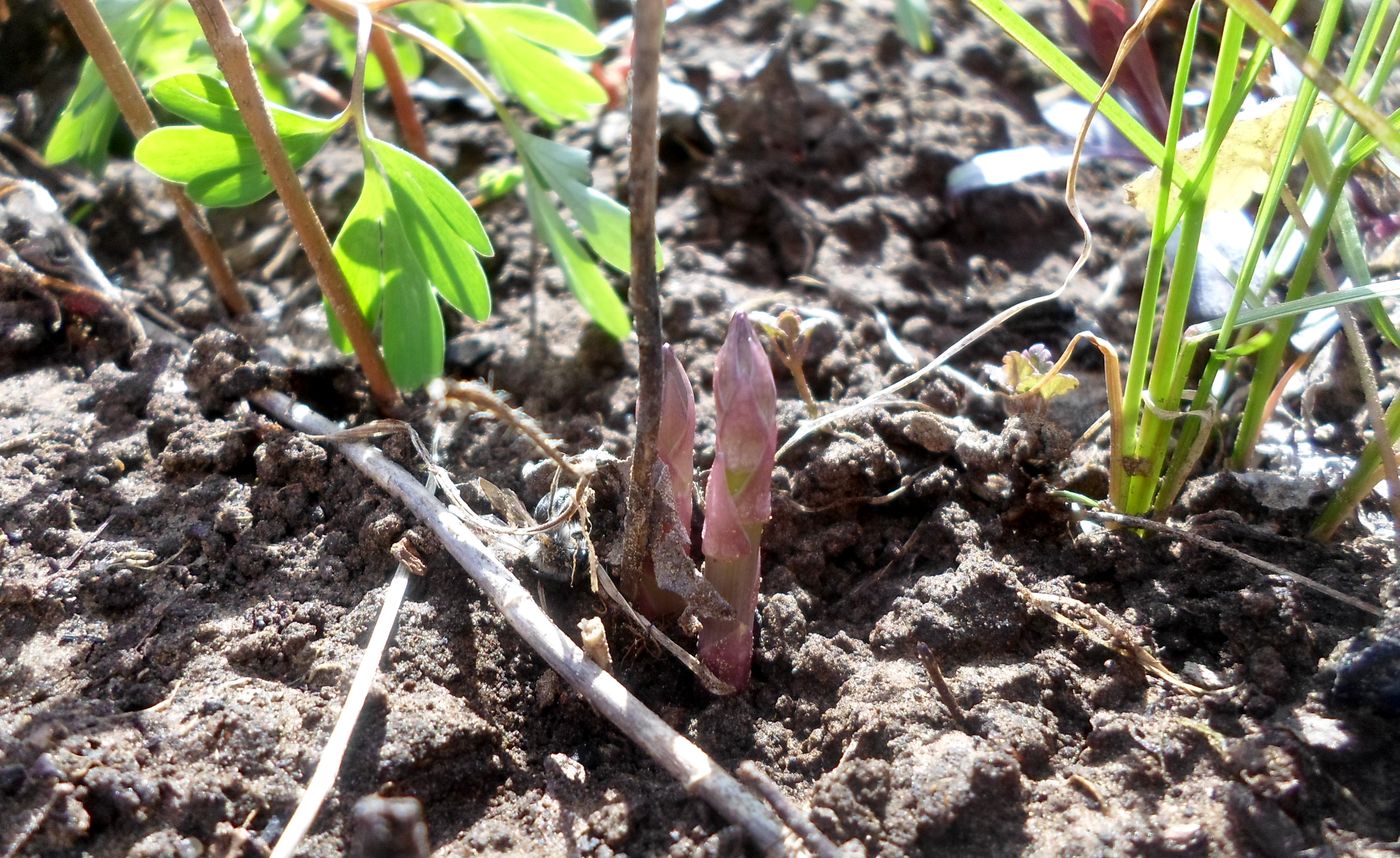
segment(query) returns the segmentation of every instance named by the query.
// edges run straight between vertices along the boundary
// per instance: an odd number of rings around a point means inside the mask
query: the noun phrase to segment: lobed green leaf
[[[630,214],[625,206],[589,186],[591,179],[587,154],[584,150],[525,133],[517,138],[522,153],[535,169],[543,182],[556,193],[573,216],[590,247],[607,263],[623,273],[631,272],[630,240]],[[658,242],[657,265],[659,271],[664,266]]]
[[[384,241],[383,233],[386,209],[390,201],[390,195],[382,177],[376,171],[366,170],[361,195],[349,214],[333,244],[333,252],[363,318],[371,329],[378,323],[387,266],[383,255]],[[344,354],[352,353],[352,345],[327,301],[325,303],[331,340]]]
[[[408,240],[405,226],[392,208],[386,212],[383,236],[386,271],[383,306],[382,344],[389,373],[396,386],[403,390],[413,390],[442,375],[445,353],[445,334],[442,316],[427,274],[419,265],[415,250]]]
[[[514,3],[462,4],[458,6],[477,37],[492,72],[504,87],[531,111],[551,122],[588,119],[593,106],[607,103],[608,97],[602,86],[587,72],[571,65],[554,51],[589,57],[601,52],[604,47],[592,33],[576,21],[552,10]]]
[[[382,322],[381,342],[390,377],[401,390],[412,390],[441,375],[445,349],[443,321],[431,282],[408,235],[409,229],[396,206],[392,180],[373,167],[367,168],[362,193],[336,238],[333,250],[361,314],[370,327]],[[341,326],[327,303],[326,309],[332,341],[347,354],[352,348]]]
[[[47,161],[55,164],[76,160],[91,172],[100,173],[105,166],[110,139],[119,117],[117,106],[95,64],[89,59],[84,62],[77,86],[63,109],[45,146],[44,156]],[[124,58],[131,62],[149,25],[162,7],[156,0],[99,0],[98,8]]]
[[[371,140],[368,147],[383,171],[406,244],[429,280],[448,302],[462,312],[478,320],[487,319],[491,310],[490,291],[477,254],[490,257],[494,251],[477,215],[460,191],[438,171],[415,156],[384,141]]]
[[[561,269],[567,283],[585,310],[596,323],[615,338],[622,339],[631,334],[631,327],[626,306],[578,241],[574,237],[557,212],[536,177],[527,174],[525,182],[527,203],[533,222]]]
[[[195,72],[184,72],[160,78],[151,85],[151,96],[161,106],[180,117],[208,129],[232,135],[247,136],[248,132],[231,91],[224,82],[209,75]],[[269,102],[268,108],[279,136],[286,138],[298,136],[323,134],[327,136],[343,124],[344,119],[337,117],[326,118],[298,112]]]
[[[228,207],[248,205],[264,197],[274,189],[250,137],[221,132],[198,126],[169,126],[150,133],[137,143],[134,155],[138,163],[163,179],[184,185],[191,198],[203,205],[211,207]],[[323,146],[329,136],[329,131],[324,133],[302,134],[281,138],[293,166],[302,167]]]

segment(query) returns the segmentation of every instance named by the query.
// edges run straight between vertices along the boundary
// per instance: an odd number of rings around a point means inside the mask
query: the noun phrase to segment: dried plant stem
[[[408,85],[387,34],[379,28],[375,28],[370,37],[370,49],[379,63],[385,78],[405,146],[410,151],[425,161],[429,160],[425,130],[417,114],[415,104],[409,92]]]
[[[271,858],[291,858],[302,840],[310,830],[322,804],[333,788],[359,716],[371,689],[410,580],[410,571],[400,563],[385,592],[383,604],[342,708],[307,787],[292,816],[271,854]]]
[[[1376,373],[1354,315],[1353,308],[1349,306],[1338,306],[1337,310],[1352,357],[1361,379],[1366,408],[1376,442],[1380,453],[1388,489],[1388,501],[1392,516],[1393,535],[1397,545],[1396,561],[1400,561],[1400,466],[1392,441],[1387,432],[1384,408],[1380,401]],[[1329,291],[1337,291],[1338,287],[1333,276],[1325,278]],[[1324,264],[1320,270],[1330,270]]]
[[[1101,510],[1088,510],[1083,513],[1085,517],[1104,523],[1120,524],[1160,533],[1224,555],[1257,568],[1266,574],[1287,579],[1332,598],[1368,614],[1379,617],[1384,616],[1384,612],[1379,606],[1347,594],[1305,576],[1251,555],[1222,543],[1169,524],[1151,519]]]
[[[955,697],[944,676],[931,648],[922,641],[917,644],[917,654],[942,702],[957,726],[966,733],[973,733]]]
[[[752,761],[746,761],[737,768],[738,777],[756,791],[770,804],[783,820],[803,841],[809,850],[818,858],[840,858],[842,853],[826,835],[816,828],[805,811],[789,799],[775,782]]]
[[[137,82],[92,0],[59,0],[59,4],[110,90],[127,125],[138,140],[159,126]],[[166,192],[176,207],[182,227],[190,243],[206,268],[215,291],[230,314],[239,316],[251,312],[251,306],[239,288],[237,280],[201,209],[195,205],[178,185],[166,183]]]
[[[403,502],[421,520],[431,528],[446,548],[527,644],[602,715],[647,752],[691,793],[704,799],[729,821],[742,827],[765,855],[790,854],[793,847],[787,829],[774,813],[688,739],[682,737],[610,675],[594,664],[536,603],[514,575],[507,570],[470,530],[415,478],[376,449],[365,444],[346,441],[335,444],[341,453],[380,487]],[[312,410],[279,393],[266,391],[252,395],[249,400],[287,425],[313,435],[333,435],[341,429]]]
[[[631,464],[622,571],[625,591],[635,592],[648,552],[652,526],[651,517],[663,373],[662,342],[655,248],[655,221],[657,194],[657,110],[659,67],[665,0],[638,0],[634,20],[634,50],[632,70],[631,144],[629,166],[629,202],[631,209],[631,268],[629,296],[638,342],[639,384],[634,446]]]
[[[382,355],[351,294],[343,274],[335,261],[330,243],[323,226],[300,183],[276,132],[258,83],[242,34],[235,28],[221,0],[191,0],[191,4],[272,182],[295,230],[300,237],[321,289],[350,340],[376,402],[384,410],[392,410],[400,403],[399,394],[390,377]]]

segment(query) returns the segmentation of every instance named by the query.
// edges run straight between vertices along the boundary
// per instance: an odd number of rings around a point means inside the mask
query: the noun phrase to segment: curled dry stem
[[[1123,386],[1120,362],[1116,350],[1112,344],[1091,333],[1081,332],[1073,337],[1058,360],[1043,374],[1040,382],[1027,391],[1027,395],[1037,393],[1061,371],[1071,357],[1075,347],[1081,340],[1086,340],[1096,347],[1103,356],[1110,430],[1110,498],[1114,504],[1120,504],[1126,488],[1124,484],[1123,433]]]
[[[1082,635],[1097,644],[1113,651],[1139,665],[1143,670],[1156,676],[1174,688],[1196,696],[1204,695],[1209,690],[1188,683],[1164,665],[1151,650],[1136,641],[1122,622],[1087,604],[1075,599],[1021,588],[1019,595],[1031,607],[1042,612],[1064,626]]]

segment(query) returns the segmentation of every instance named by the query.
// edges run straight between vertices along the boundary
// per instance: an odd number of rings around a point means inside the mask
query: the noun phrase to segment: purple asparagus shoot
[[[702,538],[705,576],[735,611],[732,620],[703,619],[699,645],[700,659],[717,677],[740,691],[749,683],[753,646],[753,621],[759,589],[761,535],[771,513],[771,481],[777,443],[776,388],[768,358],[745,314],[736,312],[718,356],[714,382],[717,418],[715,458],[706,489],[706,514]]]
[[[688,376],[669,343],[662,346],[663,376],[657,444],[659,462],[666,470],[676,513],[676,519],[656,521],[661,540],[668,540],[681,547],[684,554],[689,555],[693,507],[694,440],[696,420],[694,395]],[[666,590],[658,584],[653,560],[649,557],[645,566],[634,601],[639,611],[654,620],[679,614],[686,606],[681,596]]]

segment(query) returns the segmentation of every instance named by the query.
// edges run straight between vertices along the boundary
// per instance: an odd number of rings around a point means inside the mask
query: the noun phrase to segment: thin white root
[[[314,822],[321,806],[333,788],[355,727],[378,671],[378,667],[397,617],[411,575],[406,566],[400,563],[385,592],[383,604],[346,699],[305,792],[271,854],[271,858],[291,858]]]
[[[594,662],[548,617],[514,576],[494,556],[469,529],[411,475],[374,448],[359,442],[339,441],[335,445],[346,458],[383,489],[400,500],[438,536],[446,548],[528,645],[613,725],[629,737],[678,780],[689,793],[701,797],[730,822],[741,827],[765,855],[796,854],[802,847],[773,811],[712,760],[699,747],[673,729]],[[266,391],[251,395],[249,400],[292,428],[314,435],[332,435],[341,429],[317,413],[279,393]]]

